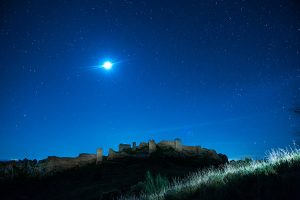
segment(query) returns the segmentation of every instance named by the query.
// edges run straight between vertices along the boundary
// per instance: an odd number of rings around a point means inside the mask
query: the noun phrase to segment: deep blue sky
[[[74,156],[83,152],[94,153],[97,147],[103,147],[106,153],[109,147],[117,148],[117,144],[127,142],[181,138],[184,144],[213,148],[234,158],[245,156],[262,157],[267,149],[275,147],[282,147],[292,144],[293,133],[296,129],[296,122],[291,110],[297,103],[300,91],[300,7],[297,1],[280,1],[276,0],[264,1],[208,1],[204,0],[160,1],[127,0],[117,1],[61,1],[40,0],[32,1],[2,0],[0,10],[0,147],[0,159],[27,158],[44,158],[49,155],[66,156]],[[109,72],[92,66],[99,66],[106,59],[117,62]]]

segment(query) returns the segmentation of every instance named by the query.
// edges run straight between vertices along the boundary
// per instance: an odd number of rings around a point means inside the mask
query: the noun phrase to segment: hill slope
[[[147,158],[132,158],[130,157],[121,159],[111,160],[104,159],[100,166],[94,163],[60,172],[50,176],[34,177],[22,176],[22,172],[11,180],[6,179],[2,182],[0,178],[0,198],[3,199],[52,199],[70,199],[74,200],[78,199],[82,200],[103,199],[112,199],[122,194],[132,190],[139,192],[141,189],[131,189],[131,187],[144,180],[146,172],[150,171],[154,174],[161,174],[170,179],[173,177],[183,177],[202,168],[206,168],[210,166],[219,166],[228,162],[227,157],[223,155],[221,159],[217,157],[207,154],[199,156],[178,156],[174,153],[158,151]]]
[[[151,200],[175,200],[179,199],[194,200],[199,199],[203,200],[226,199],[287,199],[300,199],[300,150],[296,149],[286,150],[280,149],[276,151],[272,151],[269,155],[266,161],[257,161],[237,163],[231,163],[219,169],[213,169],[200,171],[192,174],[184,179],[175,181],[167,187],[163,188],[150,194],[144,194],[138,197],[134,196],[121,198],[122,199],[140,200],[144,199]]]

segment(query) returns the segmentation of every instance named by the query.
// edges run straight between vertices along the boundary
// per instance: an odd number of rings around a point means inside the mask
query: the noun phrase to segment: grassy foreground
[[[193,173],[181,180],[175,179],[170,183],[151,193],[144,193],[138,196],[130,196],[120,197],[119,200],[150,200],[193,199],[211,199],[300,199],[300,149],[295,146],[284,149],[271,150],[264,161],[234,162],[217,169],[208,169]]]

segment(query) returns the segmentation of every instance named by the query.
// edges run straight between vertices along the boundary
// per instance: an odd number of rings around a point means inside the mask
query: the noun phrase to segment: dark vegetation
[[[190,173],[209,166],[218,166],[223,163],[206,158],[192,157],[165,157],[163,158],[158,155],[154,155],[149,158],[139,158],[141,159],[128,158],[115,161],[105,161],[100,165],[91,164],[83,167],[65,171],[51,176],[41,177],[31,176],[23,172],[22,168],[16,168],[15,173],[19,175],[13,178],[0,181],[0,199],[41,199],[45,200],[50,199],[70,199],[74,200],[95,199],[112,199],[126,193],[135,194],[137,195],[144,191],[149,191],[162,186],[159,184],[165,184],[174,177],[183,177]],[[146,174],[146,180],[147,184],[144,183]],[[153,181],[151,187],[151,181]]]
[[[294,148],[290,148],[274,150],[270,151],[266,160],[256,161],[248,159],[238,161],[216,168],[201,170],[196,173],[193,173],[183,179],[177,179],[172,181],[168,186],[156,191],[149,193],[145,193],[139,196],[127,196],[121,198],[121,200],[194,200],[198,199],[205,200],[225,200],[229,199],[233,200],[238,199],[252,200],[257,199],[273,199],[277,200],[282,199],[300,199],[300,194],[299,190],[300,186],[300,148],[299,150],[295,144]]]
[[[142,192],[145,193],[152,193],[162,189],[163,188],[168,186],[169,184],[169,182],[167,178],[158,174],[157,176],[153,176],[150,171],[147,171],[146,175],[145,180],[142,184]]]
[[[269,171],[268,169],[248,174],[233,174],[227,177],[226,184],[220,184],[217,182],[206,187],[202,187],[192,193],[187,192],[180,194],[174,194],[166,195],[165,200],[175,200],[179,199],[184,200],[199,200],[197,199],[206,200],[230,200],[254,200],[258,199],[265,200],[293,200],[300,199],[300,160],[290,163],[286,162],[279,165]]]
[[[298,118],[299,120],[300,116],[300,106],[296,107],[295,107],[293,111],[294,113],[294,115],[295,113]],[[299,143],[300,141],[300,131],[298,126],[297,128],[299,129],[297,130],[295,135],[297,136],[297,143]]]

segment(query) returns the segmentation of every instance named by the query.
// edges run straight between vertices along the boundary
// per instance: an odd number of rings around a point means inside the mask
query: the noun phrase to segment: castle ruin
[[[119,144],[119,148],[117,152],[110,148],[108,153],[107,160],[112,160],[122,158],[129,158],[127,157],[136,158],[146,158],[152,155],[153,153],[162,152],[166,155],[170,155],[191,156],[195,156],[203,154],[201,153],[209,152],[213,155],[217,156],[217,152],[206,149],[200,147],[202,146],[187,146],[183,145],[180,139],[176,138],[175,140],[171,141],[161,141],[156,144],[154,140],[150,140],[147,142],[142,142],[137,146],[136,141],[131,144]],[[100,147],[97,151],[97,163],[101,163],[103,160],[103,153]]]
[[[217,154],[216,151],[203,148],[200,146],[187,146],[183,145],[180,139],[176,139],[172,141],[161,141],[157,143],[153,140],[149,140],[148,142],[141,142],[138,146],[136,142],[131,143],[133,145],[127,144],[120,144],[118,151],[115,151],[111,148],[109,149],[108,156],[103,156],[103,148],[97,148],[96,154],[89,154],[83,153],[76,157],[62,157],[50,156],[47,158],[31,164],[35,165],[35,173],[44,175],[47,174],[51,174],[76,167],[80,167],[89,164],[99,164],[101,165],[108,161],[117,161],[117,159],[130,158],[147,158],[151,157],[153,158],[182,157],[187,158],[192,157],[196,157],[196,159],[204,159],[205,162],[210,162],[206,160],[211,160],[223,163],[229,162],[227,156],[222,154]],[[23,162],[17,162],[9,163],[5,169],[15,169],[10,166],[27,166],[28,162],[27,161]]]

